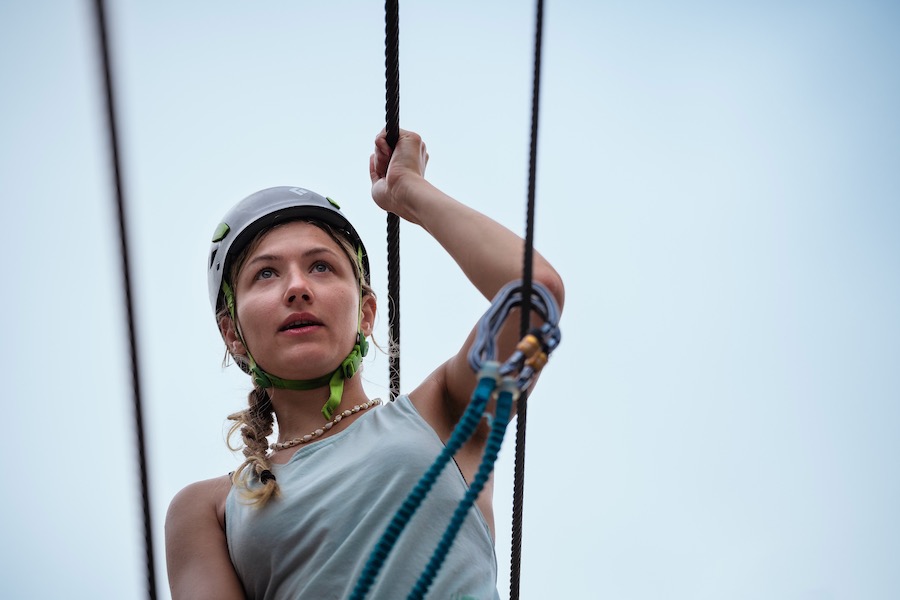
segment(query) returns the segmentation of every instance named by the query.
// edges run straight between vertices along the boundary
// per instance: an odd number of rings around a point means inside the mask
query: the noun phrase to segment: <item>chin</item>
[[[276,372],[275,375],[284,379],[297,380],[306,380],[315,379],[333,373],[340,365],[342,361],[311,361],[307,360],[303,361],[298,360],[290,365],[290,367],[282,369],[283,374]]]

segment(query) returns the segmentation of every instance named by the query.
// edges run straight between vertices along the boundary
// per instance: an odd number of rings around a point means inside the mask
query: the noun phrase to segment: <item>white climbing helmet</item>
[[[340,210],[339,205],[333,200],[306,189],[297,187],[283,186],[264,189],[244,198],[227,213],[214,232],[208,260],[208,291],[213,312],[217,313],[224,300],[222,285],[223,277],[231,265],[231,260],[241,252],[258,233],[277,224],[299,219],[310,218],[323,221],[347,235],[360,256],[365,282],[370,284],[370,274],[368,257],[362,241],[356,231]]]

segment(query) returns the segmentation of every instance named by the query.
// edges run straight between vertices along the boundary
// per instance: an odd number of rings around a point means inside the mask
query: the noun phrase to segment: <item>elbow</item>
[[[562,278],[557,271],[549,265],[545,264],[539,268],[535,268],[533,275],[533,280],[546,288],[553,297],[557,304],[559,312],[562,313],[565,299],[565,290]]]

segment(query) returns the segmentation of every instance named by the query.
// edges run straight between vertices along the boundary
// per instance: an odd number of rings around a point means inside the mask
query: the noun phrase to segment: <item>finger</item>
[[[369,163],[370,179],[373,184],[380,178],[377,173],[375,164],[376,158],[374,153],[370,156]]]
[[[386,157],[390,157],[392,151],[385,137],[380,135],[375,141],[376,152],[382,156]]]
[[[404,139],[409,140],[413,143],[418,144],[422,144],[422,140],[421,136],[417,133],[413,131],[405,130],[400,130],[400,137]]]

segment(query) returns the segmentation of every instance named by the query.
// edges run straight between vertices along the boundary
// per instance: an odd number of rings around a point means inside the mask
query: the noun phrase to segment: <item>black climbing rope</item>
[[[523,303],[521,307],[521,318],[520,335],[524,336],[530,328],[531,294],[533,259],[535,196],[539,103],[543,17],[543,0],[537,0],[535,32],[530,152],[526,230],[522,284],[523,290]],[[514,478],[513,485],[513,508],[511,534],[510,591],[510,600],[518,600],[520,579],[524,493],[526,429],[527,419],[527,393],[523,393],[518,399]]]
[[[400,279],[399,218],[396,214],[387,213],[387,263],[389,330],[389,360],[390,394],[392,400],[399,396],[400,384]],[[391,149],[394,149],[399,138],[399,0],[385,0],[385,57],[386,79],[386,139]]]
[[[144,526],[144,541],[146,560],[147,597],[151,600],[155,600],[156,593],[148,478],[143,425],[137,337],[135,324],[127,237],[123,178],[121,172],[116,124],[114,93],[106,20],[103,0],[95,0],[96,34],[104,78],[110,153],[116,193],[116,203],[118,216],[121,266],[125,295],[125,299],[130,348],[133,397],[133,405],[137,443]]]
[[[534,232],[535,193],[543,13],[543,0],[537,0],[535,34],[530,156],[527,211],[522,287],[523,293],[520,333],[525,337],[530,327]],[[527,394],[523,393],[517,404],[517,419],[511,548],[510,599],[515,600],[519,598],[524,490],[524,477],[527,410]],[[389,213],[387,217],[389,321],[390,325],[390,391],[392,399],[399,395],[400,375],[399,244],[399,217]],[[398,0],[386,0],[386,39],[385,50],[386,82],[386,131],[388,144],[393,150],[399,137],[399,11]]]

